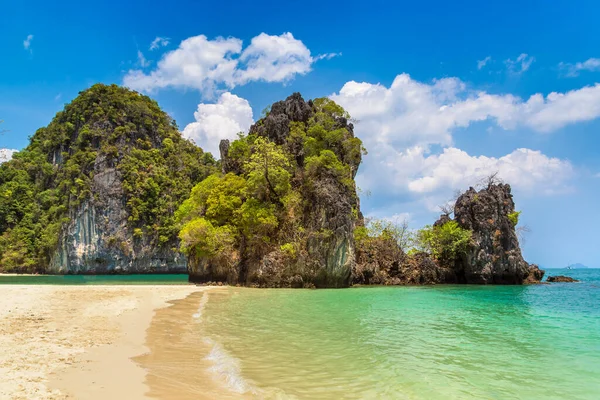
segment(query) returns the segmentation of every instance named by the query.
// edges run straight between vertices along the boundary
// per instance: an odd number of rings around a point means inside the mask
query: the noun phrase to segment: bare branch
[[[438,207],[441,212],[442,213],[447,216],[451,216],[454,212],[454,203],[448,202],[448,203],[440,205]]]
[[[450,216],[454,213],[456,203],[458,199],[462,194],[462,192],[458,189],[456,189],[453,194],[452,198],[445,203],[441,205],[438,206],[439,210],[445,215]]]
[[[502,179],[499,176],[499,171],[496,171],[491,174],[481,179],[476,186],[479,189],[487,188],[488,190],[491,186],[504,183]]]
[[[531,232],[531,230],[528,225],[523,225],[516,227],[516,233],[520,242],[523,244],[526,243],[526,235]]]

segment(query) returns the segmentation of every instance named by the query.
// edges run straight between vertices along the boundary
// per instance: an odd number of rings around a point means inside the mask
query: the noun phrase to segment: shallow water
[[[47,285],[138,285],[169,284],[188,284],[188,274],[150,274],[110,275],[4,275],[0,274],[0,285],[5,284]]]
[[[140,363],[149,371],[150,394],[157,398],[240,398],[357,399],[361,398],[416,399],[598,399],[600,391],[600,270],[560,270],[549,274],[568,274],[583,279],[583,283],[522,286],[471,286],[375,287],[338,290],[267,290],[232,288],[195,294],[159,312],[149,331],[150,354]]]

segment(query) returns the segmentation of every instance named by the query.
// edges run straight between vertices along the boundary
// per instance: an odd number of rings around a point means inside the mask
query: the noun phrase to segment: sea
[[[361,287],[325,290],[256,289],[230,287],[198,292],[157,311],[147,334],[147,353],[133,359],[147,371],[148,394],[151,398],[176,399],[528,399],[600,399],[600,269],[548,269],[547,275],[566,275],[579,279],[579,283],[558,283],[522,286],[441,285],[412,287]]]

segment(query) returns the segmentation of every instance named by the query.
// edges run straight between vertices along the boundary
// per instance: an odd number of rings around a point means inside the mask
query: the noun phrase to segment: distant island
[[[587,266],[580,263],[574,263],[576,264],[572,264],[566,267],[569,269],[584,269],[591,268]]]
[[[97,84],[82,92],[44,128],[32,135],[29,145],[0,166],[0,272],[30,272],[52,274],[171,273],[188,272],[190,281],[261,287],[346,287],[354,285],[385,285],[455,283],[496,284],[539,283],[545,272],[523,260],[516,231],[520,214],[515,208],[510,186],[491,176],[486,182],[461,194],[433,225],[414,231],[385,220],[370,220],[363,217],[355,178],[366,149],[355,135],[351,116],[331,99],[321,98],[305,101],[298,92],[272,105],[247,133],[241,131],[236,141],[220,141],[220,161],[182,137],[174,121],[149,97],[116,85]]]

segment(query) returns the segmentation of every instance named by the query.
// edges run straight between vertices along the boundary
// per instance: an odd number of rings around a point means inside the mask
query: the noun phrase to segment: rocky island
[[[0,270],[7,272],[31,272],[60,274],[147,273],[186,272],[186,258],[178,250],[177,228],[172,215],[193,186],[213,172],[215,163],[211,155],[182,138],[173,120],[150,98],[118,86],[97,84],[82,92],[56,116],[48,126],[40,129],[31,137],[29,145],[0,167]]]
[[[453,215],[444,213],[436,223],[414,233],[408,248],[391,225],[375,225],[363,217],[354,179],[366,150],[355,134],[350,114],[327,97],[306,101],[297,93],[273,105],[266,114],[236,140],[220,142],[220,161],[182,137],[175,123],[152,99],[124,88],[98,84],[85,91],[58,113],[51,123],[34,134],[28,147],[0,166],[0,271],[70,274],[188,272],[191,282],[217,282],[262,287],[346,287],[359,284],[382,284],[387,285],[448,283],[515,284],[540,282],[544,272],[523,260],[515,228],[518,222],[509,184],[492,182],[478,190],[471,188],[456,200]]]

